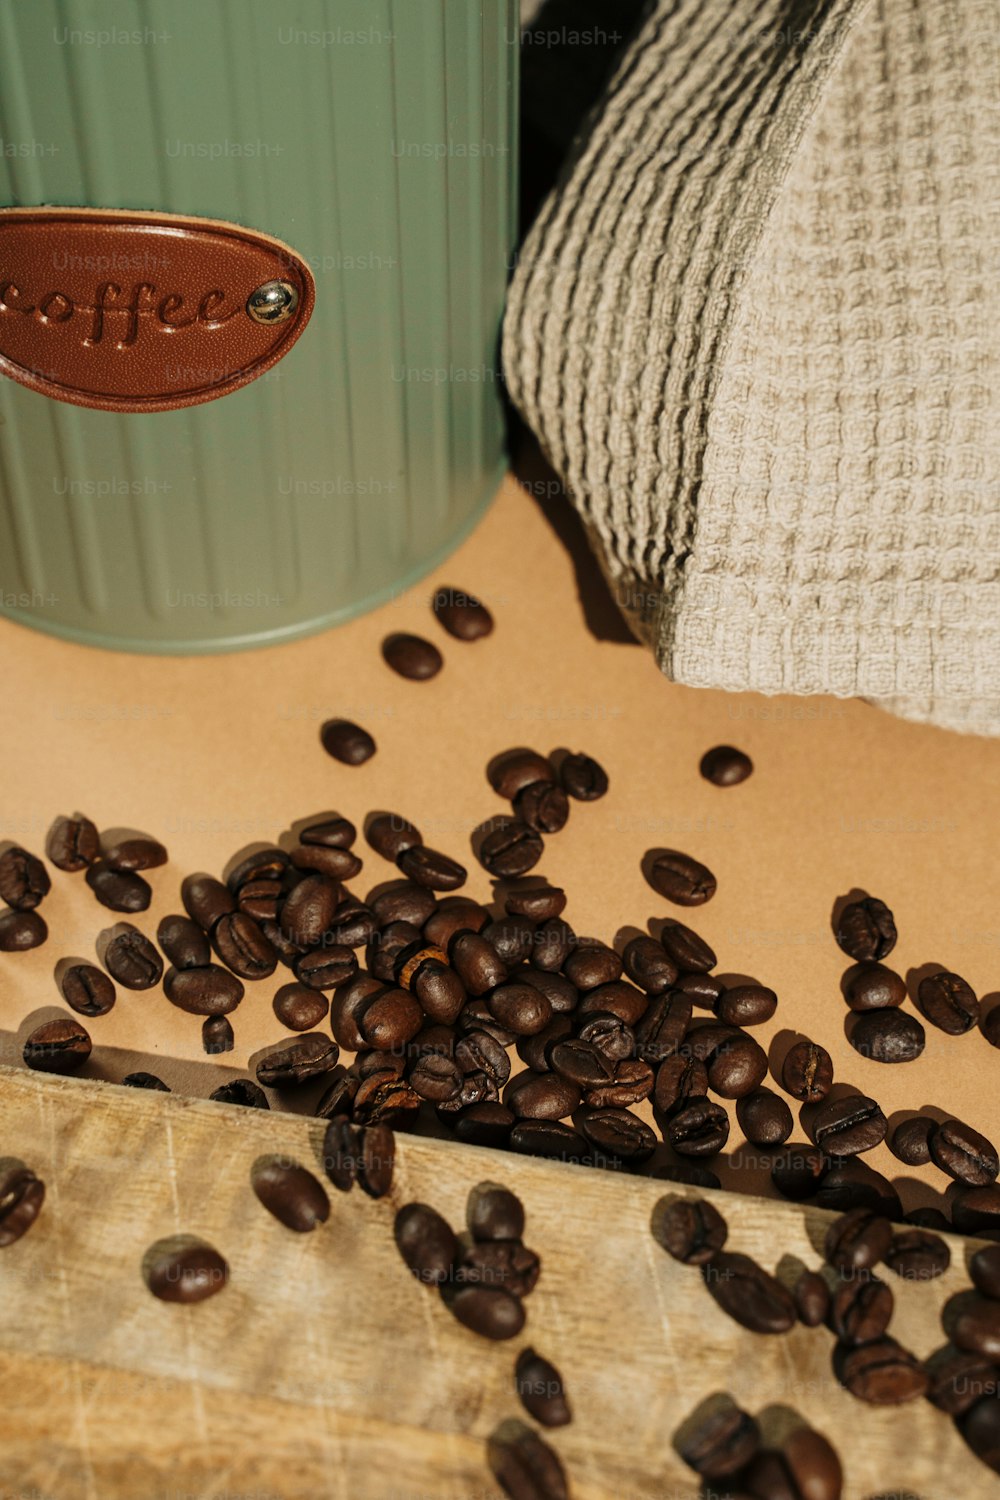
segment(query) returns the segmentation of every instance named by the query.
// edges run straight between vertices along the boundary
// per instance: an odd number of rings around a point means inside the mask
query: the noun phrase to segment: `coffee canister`
[[[441,561],[473,525],[496,488],[504,465],[497,336],[515,227],[517,0],[194,0],[8,0],[0,14],[0,611],[23,623],[82,642],[148,652],[212,651],[281,641],[335,623],[406,587]]]

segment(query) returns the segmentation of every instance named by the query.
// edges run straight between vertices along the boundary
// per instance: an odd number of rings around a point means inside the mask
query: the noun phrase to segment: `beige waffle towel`
[[[864,695],[903,715],[969,731],[1000,734],[1000,0],[660,0],[616,76],[570,171],[531,231],[512,285],[503,346],[510,391],[572,494],[621,606],[668,676],[688,684],[765,692]]]

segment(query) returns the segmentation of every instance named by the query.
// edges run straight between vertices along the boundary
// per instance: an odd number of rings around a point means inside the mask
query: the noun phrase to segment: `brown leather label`
[[[308,323],[316,297],[312,274],[303,260],[285,244],[269,236],[232,223],[153,212],[49,208],[0,208],[0,373],[57,400],[118,412],[147,412],[173,409],[216,399],[258,378],[288,352]]]

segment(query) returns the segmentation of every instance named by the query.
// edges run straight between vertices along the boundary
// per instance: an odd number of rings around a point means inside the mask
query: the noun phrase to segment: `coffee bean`
[[[376,744],[372,736],[360,726],[344,719],[331,719],[324,723],[321,730],[321,741],[324,749],[330,756],[346,765],[357,766],[369,760],[376,753]]]
[[[481,933],[491,920],[489,911],[480,904],[465,896],[444,897],[423,925],[422,934],[428,943],[446,951],[457,934],[461,932]]]
[[[676,904],[684,906],[694,906],[704,904],[715,894],[717,887],[716,878],[707,867],[687,854],[670,850],[650,851],[647,857],[648,864],[647,881],[657,893]]]
[[[501,1341],[516,1337],[524,1327],[525,1315],[520,1298],[499,1287],[477,1284],[460,1286],[451,1291],[446,1303],[458,1321],[471,1331],[490,1340]]]
[[[539,1033],[551,1020],[552,1012],[550,1003],[543,994],[529,985],[521,984],[507,984],[495,989],[489,999],[489,1010],[501,1025],[517,1036],[529,1036]]]
[[[623,981],[613,981],[588,991],[580,1003],[577,1014],[581,1020],[596,1014],[617,1016],[625,1026],[634,1027],[645,1015],[648,1003],[645,994]]]
[[[196,1015],[221,1018],[235,1009],[243,999],[244,987],[241,981],[227,969],[217,965],[208,965],[203,968],[168,971],[164,984],[164,990],[169,1000],[183,1010]]]
[[[581,752],[568,755],[562,762],[559,769],[559,776],[563,788],[568,795],[576,800],[588,802],[596,800],[606,795],[609,785],[608,776],[600,764],[593,758]]]
[[[424,681],[436,676],[443,664],[443,659],[437,647],[422,637],[406,633],[393,633],[384,639],[381,647],[383,658],[388,666],[400,676],[411,681]]]
[[[845,1213],[860,1208],[871,1209],[894,1222],[902,1217],[902,1209],[898,1195],[886,1178],[858,1158],[830,1162],[816,1193],[815,1200],[816,1206],[840,1213]]]
[[[994,1394],[977,1401],[963,1418],[960,1425],[963,1437],[972,1451],[979,1459],[996,1473],[1000,1474],[1000,1400]]]
[[[338,882],[354,878],[363,869],[363,862],[360,856],[350,850],[335,846],[313,845],[298,845],[290,851],[289,857],[293,870],[305,873],[310,872],[323,875]],[[240,889],[240,904],[242,909],[251,910],[247,897],[249,887],[253,887],[258,902],[274,888],[274,881],[248,881]],[[279,883],[278,891],[283,890]]]
[[[510,1081],[505,1090],[503,1101],[518,1118],[545,1119],[559,1120],[568,1116],[581,1104],[581,1091],[576,1085],[554,1073],[535,1074],[529,1069]]]
[[[779,1450],[765,1450],[757,1455],[741,1477],[741,1482],[753,1496],[767,1496],[771,1500],[840,1500],[843,1483],[843,1472],[836,1451],[823,1435],[807,1427],[798,1427],[786,1436]],[[903,1495],[896,1495],[893,1500],[907,1500]]]
[[[677,967],[667,954],[662,944],[654,938],[642,935],[632,939],[625,945],[622,956],[624,969],[629,978],[649,995],[659,995],[671,988],[677,977]]]
[[[428,890],[450,891],[463,886],[467,878],[467,870],[458,862],[439,852],[420,845],[404,850],[398,857],[396,862],[401,871],[413,882]],[[422,925],[423,917],[417,925]]]
[[[752,1037],[739,1032],[735,1036],[725,1039],[712,1053],[707,1063],[710,1088],[723,1099],[739,1099],[755,1091],[767,1076],[768,1062],[766,1053]]]
[[[301,830],[300,837],[301,844],[328,847],[351,848],[356,840],[357,832],[355,825],[347,818],[338,813],[329,818],[309,825]]]
[[[285,900],[280,917],[280,927],[292,941],[303,948],[314,948],[322,942],[326,931],[332,923],[340,898],[339,883],[323,875],[312,875],[303,879],[289,894]]]
[[[716,954],[699,935],[682,923],[670,921],[665,923],[661,929],[659,941],[682,975],[677,982],[677,988],[685,989],[684,979],[687,975],[706,973],[717,964]],[[718,982],[713,982],[707,1002],[711,1006],[721,992]]]
[[[828,1100],[820,1106],[813,1120],[810,1132],[816,1144],[829,1155],[844,1158],[872,1150],[884,1140],[888,1127],[886,1117],[875,1101],[861,1094],[854,1094],[835,1100]]]
[[[63,997],[72,1010],[89,1018],[101,1016],[110,1011],[115,1004],[116,992],[113,984],[105,973],[93,965],[84,963],[73,965],[64,974],[61,983]]]
[[[800,1275],[793,1288],[792,1293],[800,1322],[806,1327],[815,1328],[825,1322],[829,1313],[831,1298],[829,1288],[822,1275],[817,1272],[807,1270]]]
[[[504,1423],[491,1435],[487,1445],[487,1458],[492,1474],[510,1500],[568,1500],[569,1490],[561,1462],[551,1447],[537,1434],[520,1423],[509,1421]]]
[[[882,961],[895,947],[897,935],[892,913],[884,902],[876,898],[867,897],[846,905],[835,925],[836,941],[842,950],[857,961]]]
[[[296,960],[294,966],[295,975],[301,985],[314,990],[324,990],[333,989],[351,979],[358,971],[357,958],[349,948],[337,944],[300,955]]]
[[[472,1189],[467,1200],[466,1219],[469,1231],[475,1241],[519,1241],[524,1231],[525,1219],[524,1208],[519,1198],[510,1190],[491,1182],[482,1182]]]
[[[743,752],[730,746],[720,745],[711,749],[704,754],[700,763],[700,772],[703,777],[717,786],[726,787],[738,784],[746,780],[753,772],[753,764],[750,758]]]
[[[759,1449],[761,1438],[757,1422],[736,1405],[729,1396],[721,1393],[704,1401],[681,1425],[674,1438],[674,1445],[684,1462],[710,1484],[713,1495],[716,1483],[726,1481],[747,1467]],[[723,1484],[727,1492],[731,1486]]]
[[[158,951],[146,936],[130,924],[122,923],[113,930],[115,934],[108,943],[104,955],[104,963],[111,976],[125,987],[134,990],[143,990],[151,988],[159,982],[163,973],[163,965]]]
[[[937,1125],[929,1117],[918,1116],[902,1122],[896,1127],[889,1143],[891,1150],[896,1157],[905,1164],[913,1166],[926,1165],[930,1160],[929,1137]]]
[[[435,617],[445,630],[456,639],[467,642],[479,639],[492,633],[495,624],[489,611],[476,596],[450,587],[439,587],[435,592],[431,602]]]
[[[759,1148],[766,1148],[781,1145],[788,1140],[793,1128],[793,1117],[785,1100],[767,1088],[759,1088],[737,1100],[737,1120],[749,1143]]]
[[[995,1181],[1000,1171],[1000,1159],[996,1149],[987,1138],[958,1120],[950,1119],[935,1126],[930,1133],[928,1144],[931,1160],[956,1181],[970,1187],[986,1187]]]
[[[715,1013],[719,1020],[726,1024],[743,1027],[760,1025],[772,1018],[777,1008],[777,996],[773,991],[763,986],[749,984],[735,986],[725,989],[714,1006]]]
[[[361,1148],[361,1130],[344,1114],[337,1114],[330,1117],[324,1138],[323,1153],[323,1165],[328,1177],[341,1192],[351,1191],[357,1179]]]
[[[844,980],[844,989],[848,1005],[853,1011],[862,1012],[897,1007],[906,999],[906,987],[900,976],[879,962],[858,963],[848,971]]]
[[[1000,1049],[1000,1005],[996,1005],[981,1021],[981,1029],[984,1037],[990,1045]]]
[[[724,991],[724,985],[712,975],[702,972],[680,974],[674,987],[678,991],[688,996],[694,1005],[707,1010],[714,1010]]]
[[[574,1162],[580,1162],[589,1156],[587,1146],[581,1135],[571,1127],[560,1121],[524,1120],[517,1122],[511,1130],[509,1142],[511,1150],[529,1155]]]
[[[512,915],[487,923],[482,930],[482,936],[489,941],[503,962],[511,968],[533,957],[536,923],[525,917]]]
[[[0,952],[16,952],[25,951],[43,945],[48,936],[48,927],[38,911],[6,911],[0,915]]]
[[[235,898],[224,883],[208,875],[193,875],[185,878],[181,886],[182,902],[190,918],[206,932],[210,932],[220,918],[236,910]]]
[[[44,1183],[29,1168],[9,1161],[0,1172],[0,1248],[5,1248],[19,1240],[34,1224],[43,1206],[46,1191]]]
[[[0,856],[0,898],[12,909],[26,911],[35,909],[49,892],[51,884],[49,875],[42,861],[18,845],[7,848]]]
[[[890,1337],[885,1336],[861,1347],[840,1346],[835,1353],[834,1368],[838,1378],[848,1391],[859,1399],[873,1405],[896,1405],[926,1395],[929,1383],[927,1374],[919,1360]]]
[[[669,1143],[677,1154],[686,1157],[700,1157],[717,1155],[725,1147],[729,1134],[729,1118],[723,1107],[704,1097],[691,1096],[675,1106],[671,1114],[666,1132]]]
[[[549,782],[536,782],[522,788],[513,802],[513,809],[517,819],[539,834],[553,834],[559,832],[566,824],[569,814],[569,805],[566,793],[561,787]]]
[[[891,1064],[912,1061],[922,1053],[926,1040],[924,1028],[915,1018],[897,1009],[884,1009],[860,1015],[850,1034],[850,1043],[860,1055],[874,1061]]]
[[[903,1216],[902,1222],[929,1229],[935,1232],[951,1232],[951,1222],[940,1209],[928,1206],[923,1206],[907,1211]]]
[[[499,1092],[494,1082],[485,1075],[477,1073],[462,1074],[459,1090],[451,1099],[438,1102],[437,1109],[439,1116],[445,1121],[475,1104],[489,1102],[496,1102],[499,1098]]]
[[[641,1102],[651,1096],[654,1082],[653,1067],[640,1059],[625,1059],[615,1064],[613,1079],[596,1085],[585,1091],[585,1103],[592,1108],[624,1108]]]
[[[505,879],[524,875],[537,864],[544,850],[543,840],[536,830],[518,819],[501,820],[482,841],[479,851],[479,859],[486,870],[496,878]]]
[[[234,974],[244,979],[257,979],[269,977],[277,966],[277,952],[264,935],[258,923],[244,912],[235,911],[218,917],[212,933],[212,943],[219,958]]]
[[[457,1019],[457,1030],[464,1036],[472,1033],[489,1035],[504,1049],[513,1045],[518,1039],[513,1033],[493,1017],[486,997],[468,1000]]]
[[[200,968],[211,964],[211,947],[205,932],[199,924],[189,917],[176,914],[162,918],[157,929],[157,942],[171,964],[178,969]]]
[[[296,1033],[312,1030],[325,1019],[330,1004],[322,994],[299,984],[288,984],[279,989],[274,998],[273,1005],[274,1012],[280,1023]]]
[[[270,1106],[264,1091],[253,1080],[246,1078],[237,1078],[218,1087],[210,1093],[209,1099],[218,1102],[268,1110]]]
[[[774,1159],[771,1170],[771,1181],[783,1196],[795,1202],[813,1196],[829,1169],[829,1162],[823,1153],[811,1145],[802,1143],[793,1143]]]
[[[704,1265],[723,1249],[728,1236],[728,1228],[726,1222],[714,1207],[703,1200],[661,1200],[657,1210],[656,1238],[665,1250],[675,1259],[686,1265]]]
[[[374,914],[366,904],[352,897],[346,897],[337,904],[332,924],[323,936],[323,946],[337,945],[352,948],[358,948],[372,941],[379,930],[377,926]]]
[[[944,1273],[950,1264],[950,1251],[946,1242],[937,1235],[920,1227],[904,1231],[896,1231],[885,1259],[890,1268],[903,1279],[921,1281],[931,1280]]]
[[[568,1424],[572,1418],[560,1373],[550,1362],[540,1356],[531,1348],[526,1348],[519,1354],[515,1369],[515,1386],[518,1395],[528,1413],[543,1426],[554,1427]]]
[[[30,1033],[24,1045],[22,1055],[27,1066],[38,1071],[65,1075],[76,1072],[88,1061],[92,1048],[91,1039],[84,1028],[68,1017],[63,1017],[40,1024]]]
[[[893,1238],[892,1226],[887,1219],[867,1209],[860,1208],[844,1215],[831,1225],[825,1237],[824,1251],[827,1262],[845,1274],[870,1269],[884,1259],[888,1252]]]
[[[578,1028],[578,1040],[594,1044],[610,1062],[616,1062],[635,1054],[636,1047],[635,1038],[631,1028],[616,1015],[598,1012],[583,1018]]]
[[[725,1043],[744,1035],[739,1028],[718,1024],[714,1022],[708,1022],[704,1024],[693,1024],[686,1035],[682,1050],[686,1054],[704,1062],[707,1066],[714,1053]]]
[[[419,1097],[408,1084],[394,1072],[386,1070],[371,1075],[360,1084],[354,1099],[354,1117],[356,1122],[364,1125],[393,1124],[407,1124],[415,1117],[420,1105]]]
[[[509,971],[490,943],[478,933],[461,931],[454,936],[449,947],[449,957],[467,992],[472,995],[479,996],[503,984]]]
[[[646,1123],[627,1109],[604,1108],[588,1110],[580,1121],[580,1129],[585,1139],[599,1152],[614,1160],[630,1163],[644,1161],[652,1155],[656,1144],[654,1132]]]
[[[300,1233],[311,1231],[328,1220],[330,1209],[329,1199],[325,1190],[315,1176],[301,1165],[273,1159],[256,1162],[251,1174],[251,1182],[254,1193],[267,1210],[287,1228]]]
[[[373,997],[364,1008],[359,1017],[359,1028],[367,1045],[389,1051],[399,1051],[419,1032],[424,1018],[420,1005],[405,989],[393,988]]]
[[[94,823],[84,815],[77,813],[73,817],[61,816],[56,819],[48,835],[46,847],[47,858],[60,870],[75,873],[84,869],[99,857],[100,845],[98,831]]]
[[[233,866],[226,879],[227,886],[233,896],[237,896],[246,884],[262,880],[269,881],[280,881],[287,875],[289,867],[289,856],[284,850],[276,846],[265,846],[252,851]]]
[[[917,1005],[925,1019],[949,1035],[964,1035],[979,1022],[980,1006],[975,993],[965,980],[956,974],[941,971],[921,980],[917,992]]]
[[[170,1092],[169,1087],[157,1076],[145,1071],[139,1071],[128,1074],[121,1079],[121,1085],[153,1091]]]
[[[666,1058],[657,1071],[654,1088],[654,1108],[668,1118],[678,1107],[693,1099],[700,1099],[708,1093],[708,1075],[704,1064],[698,1059],[682,1055],[677,1055]]]
[[[204,1052],[208,1055],[218,1055],[234,1050],[235,1040],[232,1026],[225,1015],[210,1015],[204,1021],[202,1027],[202,1043]]]
[[[452,1058],[436,1055],[422,1057],[409,1071],[409,1084],[420,1097],[433,1103],[445,1102],[455,1098],[461,1090],[463,1074]]]
[[[339,1052],[336,1042],[317,1033],[308,1033],[291,1042],[282,1043],[257,1064],[256,1073],[258,1081],[263,1085],[282,1087],[297,1086],[330,1072],[337,1063]]]
[[[653,1168],[650,1174],[653,1179],[673,1182],[703,1190],[717,1191],[722,1186],[719,1177],[709,1169],[690,1163],[667,1163]]]
[[[810,1041],[803,1041],[794,1045],[787,1054],[782,1065],[781,1076],[782,1087],[797,1100],[810,1104],[818,1103],[826,1097],[833,1083],[833,1064],[829,1053],[819,1045]]]
[[[929,1384],[927,1395],[930,1402],[948,1415],[959,1417],[985,1395],[997,1395],[1000,1372],[985,1356],[955,1349],[949,1345],[935,1353],[926,1363]]]
[[[1000,1245],[994,1245],[977,1251],[969,1260],[969,1272],[974,1286],[985,1297],[1000,1301]]]
[[[423,841],[418,828],[400,815],[387,812],[373,816],[365,825],[365,837],[373,850],[387,860],[395,862],[399,855],[408,849],[421,845]]]
[[[449,1280],[458,1249],[458,1242],[451,1228],[440,1214],[430,1206],[419,1203],[410,1203],[401,1208],[395,1218],[394,1231],[395,1241],[406,1264],[416,1278],[428,1284],[439,1285]]]
[[[119,841],[103,850],[103,860],[108,867],[119,872],[137,872],[162,866],[167,862],[168,854],[164,845],[157,840],[146,836],[137,836]]]
[[[515,1118],[512,1112],[500,1103],[484,1101],[464,1109],[454,1121],[455,1134],[458,1139],[469,1144],[497,1149],[507,1149]]]
[[[152,895],[151,888],[141,875],[113,870],[102,861],[97,861],[87,868],[85,879],[100,903],[109,909],[119,912],[135,913],[148,909]]]
[[[212,1246],[183,1236],[175,1236],[157,1242],[148,1249],[143,1262],[143,1274],[149,1291],[160,1300],[172,1303],[189,1304],[199,1302],[221,1291],[227,1283],[229,1273],[226,1261]]]
[[[605,944],[591,939],[582,939],[563,965],[565,976],[578,990],[588,991],[618,980],[623,972],[622,960],[616,952]]]
[[[891,1321],[894,1308],[894,1299],[890,1288],[874,1276],[866,1274],[844,1282],[833,1294],[830,1311],[830,1326],[842,1343],[857,1345],[873,1342],[884,1335]]]
[[[980,1188],[963,1188],[955,1197],[951,1206],[952,1222],[955,1230],[963,1234],[1000,1231],[1000,1188],[995,1184]]]
[[[550,761],[531,749],[516,748],[503,753],[492,760],[487,768],[487,777],[494,791],[504,799],[512,802],[522,788],[534,782],[543,781],[555,782],[556,775]]]
[[[786,1332],[796,1323],[796,1309],[790,1293],[749,1256],[722,1250],[702,1270],[703,1279],[712,1297],[725,1312],[743,1327],[760,1334],[776,1334]]]
[[[394,921],[406,921],[420,929],[432,915],[437,905],[435,898],[429,889],[410,881],[400,881],[378,888],[379,894],[372,893],[369,904],[380,927]]]
[[[995,1363],[1000,1362],[1000,1301],[971,1292],[960,1294],[946,1307],[944,1319],[946,1331],[953,1343],[959,1348],[987,1357]]]
[[[339,1116],[347,1116],[353,1108],[353,1101],[361,1080],[354,1074],[348,1071],[341,1063],[328,1076],[330,1080],[316,1104],[314,1112],[317,1117],[329,1120]]]
[[[456,1286],[478,1286],[499,1288],[520,1299],[529,1295],[536,1285],[540,1271],[539,1257],[518,1239],[510,1240],[494,1239],[474,1242],[460,1251],[453,1270],[453,1279]]]
[[[539,924],[535,931],[531,963],[537,970],[554,973],[561,968],[576,945],[576,935],[566,922],[557,919],[549,919]]]
[[[691,1019],[692,1007],[688,997],[677,991],[672,990],[651,998],[645,1011],[635,1028],[635,1039],[640,1058],[651,1065],[657,1065],[667,1057],[680,1050]]]
[[[486,1032],[473,1030],[455,1042],[454,1059],[463,1074],[483,1073],[500,1087],[506,1082],[510,1073],[510,1061],[505,1048]]]

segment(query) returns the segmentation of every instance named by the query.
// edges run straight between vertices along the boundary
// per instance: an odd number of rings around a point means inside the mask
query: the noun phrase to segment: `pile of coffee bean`
[[[843,1487],[843,1473],[838,1453],[824,1435],[804,1424],[793,1426],[782,1434],[776,1446],[765,1446],[759,1421],[738,1406],[732,1398],[722,1392],[702,1403],[677,1430],[673,1444],[684,1461],[707,1483],[717,1500],[731,1494],[735,1500],[840,1500]]]

